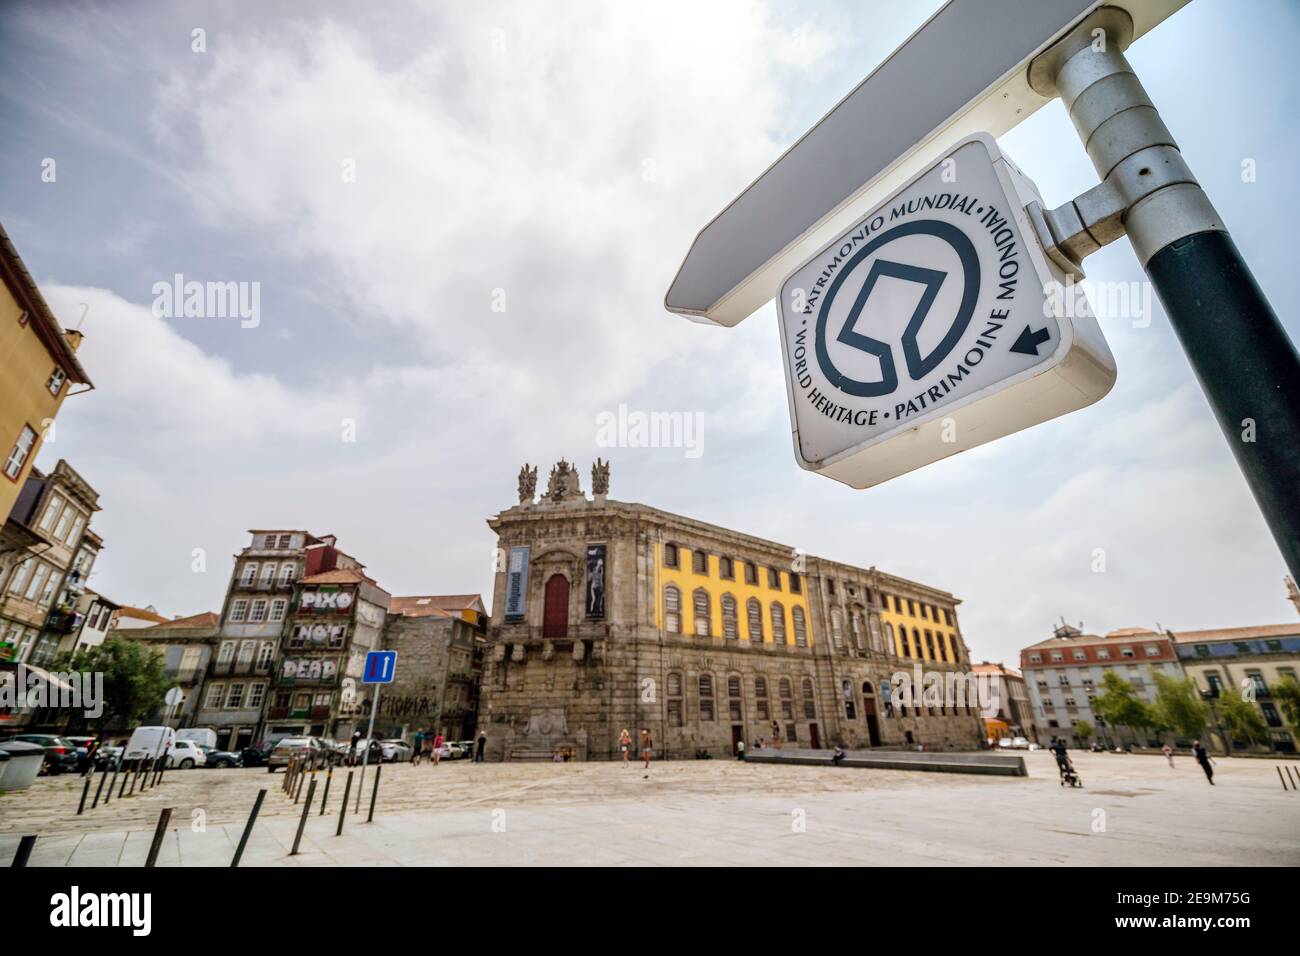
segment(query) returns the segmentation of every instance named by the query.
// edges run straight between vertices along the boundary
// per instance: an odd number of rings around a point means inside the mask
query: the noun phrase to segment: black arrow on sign
[[[1038,356],[1038,346],[1050,339],[1050,332],[1045,328],[1033,332],[1028,324],[1010,347],[1010,351],[1023,354]]]

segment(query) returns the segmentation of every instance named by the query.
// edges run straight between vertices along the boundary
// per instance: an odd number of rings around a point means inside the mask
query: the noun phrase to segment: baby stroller
[[[1082,781],[1068,757],[1064,755],[1058,755],[1057,760],[1061,786],[1082,787]]]

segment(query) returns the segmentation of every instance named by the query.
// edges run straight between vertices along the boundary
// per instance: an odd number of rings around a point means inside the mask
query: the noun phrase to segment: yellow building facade
[[[7,234],[0,226],[0,273],[3,277],[3,290],[0,294],[0,451],[0,519],[8,518],[43,442],[47,437],[64,400],[69,394],[92,387],[90,380],[75,354],[82,338],[79,332],[65,332],[51,311]]]

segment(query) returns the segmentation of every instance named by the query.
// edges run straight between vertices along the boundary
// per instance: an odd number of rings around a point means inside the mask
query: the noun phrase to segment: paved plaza
[[[175,808],[158,865],[228,865],[259,788],[270,788],[243,860],[244,865],[942,865],[1300,865],[1300,793],[1282,790],[1273,760],[1219,759],[1213,788],[1190,757],[1179,757],[1172,771],[1159,756],[1080,753],[1074,757],[1086,787],[1061,789],[1050,753],[1026,753],[1027,779],[881,770],[749,764],[727,760],[660,763],[648,772],[609,763],[550,763],[385,765],[373,824],[349,812],[342,837],[334,836],[345,774],[334,774],[325,816],[313,806],[298,856],[288,856],[302,810],[280,790],[284,777],[253,769],[168,772],[161,786],[75,816],[81,781],[74,777],[41,778],[31,789],[0,796],[0,866],[8,864],[22,834],[39,834],[30,865],[135,866],[144,862],[161,807]]]

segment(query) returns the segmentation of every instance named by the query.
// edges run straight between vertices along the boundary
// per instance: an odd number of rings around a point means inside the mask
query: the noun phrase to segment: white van
[[[140,760],[151,760],[174,747],[176,737],[174,729],[167,727],[139,727],[134,730],[122,755],[122,760],[128,764]]]
[[[217,745],[217,734],[215,730],[210,728],[188,728],[176,731],[176,737],[177,741],[186,740],[193,741],[201,747],[215,749]]]

